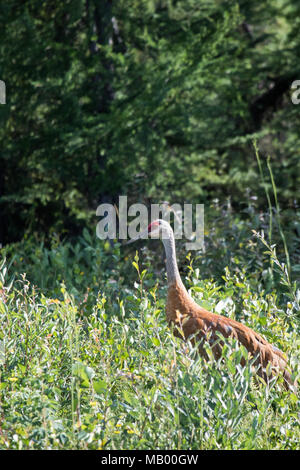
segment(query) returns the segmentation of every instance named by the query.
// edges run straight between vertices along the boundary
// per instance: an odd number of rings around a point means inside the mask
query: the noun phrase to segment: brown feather
[[[224,316],[207,311],[196,303],[190,296],[180,280],[169,285],[166,312],[167,318],[169,325],[174,325],[181,328],[174,328],[174,334],[179,337],[182,337],[180,330],[183,332],[184,340],[194,336],[198,342],[200,354],[207,359],[207,353],[202,344],[209,339],[214,356],[217,360],[221,356],[223,344],[220,342],[217,332],[221,333],[224,338],[233,337],[246,348],[252,357],[257,357],[255,364],[258,368],[258,375],[262,377],[267,384],[272,375],[282,372],[286,389],[292,389],[297,386],[292,380],[288,368],[287,360],[281,351],[269,343],[260,335],[248,327],[234,320]],[[245,359],[240,362],[245,365]]]

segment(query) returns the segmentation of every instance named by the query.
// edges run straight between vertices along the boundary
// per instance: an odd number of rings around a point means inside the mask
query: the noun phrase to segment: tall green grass
[[[276,184],[274,178],[270,161],[270,157],[267,158],[267,167],[269,174],[274,201],[274,207],[272,204],[269,189],[264,176],[262,164],[257,144],[254,140],[254,145],[255,153],[258,164],[262,184],[264,188],[269,209],[269,220],[268,241],[265,239],[264,232],[258,233],[257,231],[253,230],[254,235],[260,240],[267,249],[264,253],[270,256],[271,267],[279,274],[280,280],[280,284],[284,286],[288,289],[290,299],[291,299],[298,316],[300,315],[300,308],[299,304],[300,300],[300,292],[296,280],[292,281],[292,273],[290,257],[286,237],[282,226],[281,213],[278,200]],[[276,244],[272,244],[273,220],[273,213],[274,211],[278,229],[278,230],[284,250],[285,262],[279,261],[276,250]]]
[[[164,309],[164,294],[153,280],[151,273],[143,269],[136,256],[132,270],[140,273],[133,288],[128,287],[123,298],[109,299],[105,284],[89,301],[88,309],[84,309],[61,283],[59,296],[47,296],[37,290],[24,276],[11,283],[9,273],[2,262],[0,315],[1,327],[1,375],[0,379],[1,421],[0,447],[4,449],[261,449],[299,448],[298,396],[284,391],[278,381],[269,388],[253,382],[251,367],[239,368],[239,361],[244,351],[233,342],[227,345],[220,361],[203,361],[190,343],[184,347],[182,342],[174,337],[166,323]],[[222,287],[209,280],[200,280],[199,270],[190,264],[189,274],[185,281],[196,299],[202,304],[221,313],[239,318],[263,334],[277,346],[289,353],[294,371],[298,374],[299,343],[297,327],[294,318],[288,325],[285,319],[285,312],[278,308],[276,295],[252,291],[245,273],[238,275],[226,270]],[[232,303],[243,306],[240,312],[232,310]]]
[[[299,449],[300,436],[299,415],[299,396],[283,390],[281,377],[268,387],[254,380],[250,362],[244,369],[240,367],[240,358],[246,352],[233,341],[226,343],[221,360],[214,362],[208,349],[210,360],[204,361],[190,343],[185,344],[175,337],[167,325],[165,315],[166,283],[164,264],[159,262],[162,246],[143,247],[142,254],[134,253],[117,243],[112,247],[85,230],[75,241],[31,239],[1,249],[0,283],[0,449]],[[197,302],[206,308],[244,322],[286,353],[295,378],[299,376],[299,308],[300,292],[296,277],[297,269],[297,236],[283,228],[284,224],[270,162],[265,166],[255,146],[258,169],[266,195],[267,210],[263,215],[256,210],[254,197],[249,199],[242,214],[235,214],[228,204],[210,207],[207,216],[206,252],[187,256],[178,242],[178,254],[184,282]],[[267,168],[270,182],[264,174]]]

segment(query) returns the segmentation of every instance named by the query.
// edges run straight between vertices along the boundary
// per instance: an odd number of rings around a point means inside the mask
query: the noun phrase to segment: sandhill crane
[[[263,378],[265,382],[269,383],[270,378],[276,374],[282,373],[286,390],[293,390],[297,383],[293,383],[284,354],[277,348],[269,343],[260,335],[247,326],[230,318],[208,311],[196,303],[188,293],[180,277],[176,257],[174,233],[169,223],[159,218],[151,223],[146,230],[127,243],[131,243],[142,238],[158,238],[162,238],[165,250],[168,285],[168,292],[166,308],[167,320],[170,326],[175,326],[174,331],[175,335],[182,338],[182,332],[185,340],[190,338],[193,342],[197,341],[200,353],[204,358],[208,357],[204,344],[205,340],[209,342],[215,359],[221,358],[223,344],[220,340],[220,334],[225,338],[232,337],[245,347],[251,357],[256,358],[254,363],[258,375]],[[241,359],[241,364],[245,366],[245,359]],[[180,329],[175,327],[180,325]]]

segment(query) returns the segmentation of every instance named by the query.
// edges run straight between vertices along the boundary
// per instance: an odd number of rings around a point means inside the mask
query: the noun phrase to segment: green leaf
[[[155,337],[152,338],[152,342],[155,346],[159,347],[157,346],[160,346],[160,341]]]
[[[72,371],[73,376],[80,380],[80,385],[84,387],[89,387],[90,383],[90,382],[95,374],[94,370],[90,367],[80,362],[77,362],[73,364]]]
[[[138,264],[134,261],[133,260],[132,264],[139,273],[139,268]]]
[[[96,380],[98,381],[93,381],[93,387],[96,393],[100,394],[105,392],[107,389],[107,383],[103,380]]]

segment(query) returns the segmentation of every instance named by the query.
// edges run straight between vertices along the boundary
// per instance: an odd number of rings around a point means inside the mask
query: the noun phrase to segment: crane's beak
[[[140,239],[147,239],[149,234],[148,231],[148,227],[147,229],[140,233],[135,237],[126,242],[125,245],[127,245],[136,241]]]
[[[140,233],[135,237],[126,242],[125,245],[132,243],[140,239],[157,238],[159,238],[159,229],[155,229],[150,232],[148,231],[148,227],[147,229]]]

